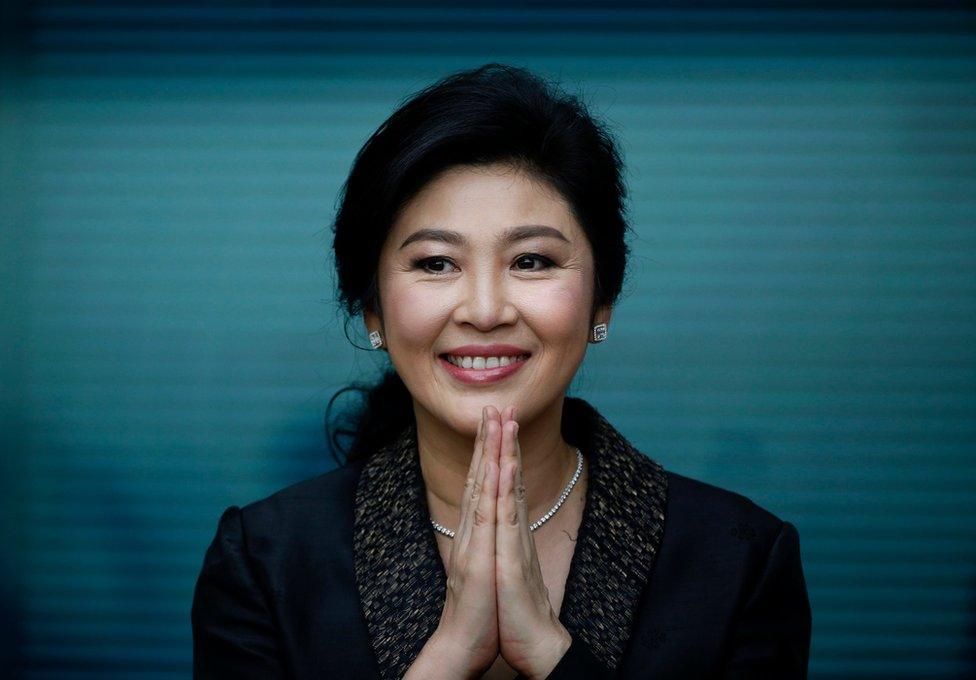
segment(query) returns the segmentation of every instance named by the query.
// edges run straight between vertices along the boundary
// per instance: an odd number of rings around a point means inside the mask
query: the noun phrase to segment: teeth
[[[527,359],[529,355],[523,354],[516,357],[470,357],[472,356],[458,357],[447,354],[447,360],[451,363],[462,368],[480,370],[496,368]]]

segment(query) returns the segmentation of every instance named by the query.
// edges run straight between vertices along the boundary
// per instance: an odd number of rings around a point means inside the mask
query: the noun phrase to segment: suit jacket
[[[637,450],[584,399],[565,399],[563,437],[588,456],[589,472],[586,501],[559,617],[572,636],[572,645],[548,678],[765,679],[806,678],[811,630],[811,617],[796,528],[740,495],[670,471]],[[195,678],[401,678],[438,625],[445,597],[446,577],[429,519],[413,424],[394,441],[364,460],[289,487],[265,499],[223,512],[196,584],[192,609]]]

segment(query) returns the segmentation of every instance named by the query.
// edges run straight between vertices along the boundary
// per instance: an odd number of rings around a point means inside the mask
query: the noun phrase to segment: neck
[[[458,432],[442,421],[438,420],[415,403],[418,449],[430,515],[433,520],[453,530],[457,528],[462,497],[475,443],[475,433]],[[530,421],[519,422],[519,440],[529,521],[533,522],[548,511],[556,501],[575,470],[577,462],[574,448],[564,441],[561,434],[561,422],[564,397],[560,397],[558,401]]]

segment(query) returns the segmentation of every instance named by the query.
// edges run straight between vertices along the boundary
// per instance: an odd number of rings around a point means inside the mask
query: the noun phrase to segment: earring
[[[373,331],[369,333],[369,339],[373,349],[377,349],[382,346],[383,342],[381,335],[379,331]]]
[[[597,343],[601,342],[605,340],[607,336],[607,324],[604,323],[600,323],[593,326],[592,334],[593,342]]]

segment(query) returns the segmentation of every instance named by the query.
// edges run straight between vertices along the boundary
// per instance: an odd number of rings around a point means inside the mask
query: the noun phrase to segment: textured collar
[[[668,480],[661,465],[638,451],[587,402],[568,396],[564,401],[563,438],[581,449],[588,460],[588,483],[582,520],[567,580],[559,618],[563,625],[612,671],[618,667],[630,637],[634,616],[662,540]],[[354,557],[358,591],[382,678],[402,678],[439,623],[446,592],[446,575],[429,518],[414,425],[409,425],[396,440],[374,453],[365,463],[357,485],[354,530]]]

